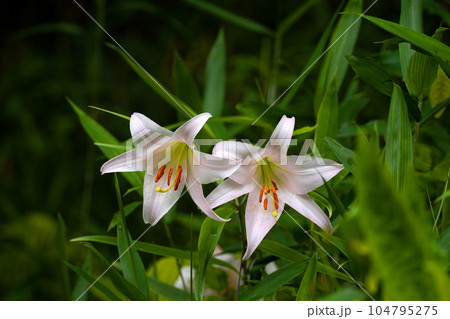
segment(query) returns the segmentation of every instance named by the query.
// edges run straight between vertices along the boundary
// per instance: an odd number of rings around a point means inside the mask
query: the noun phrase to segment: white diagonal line
[[[283,211],[292,219],[311,240],[326,253],[329,258],[341,269],[347,276],[351,278],[358,287],[369,297],[374,301],[376,301],[373,296],[366,291],[346,270],[325,250],[323,246],[312,237],[295,219],[283,208]],[[253,178],[252,178],[255,183],[260,187],[263,187]],[[271,194],[269,192],[269,196],[271,196],[272,201],[274,200]]]
[[[128,250],[132,248],[143,236],[152,226],[150,225],[131,245],[112,263],[90,286],[75,300],[77,301],[88,291],[105,275],[108,271],[124,254],[128,252]],[[186,188],[186,190],[180,195],[180,199],[198,180],[197,178],[190,186]]]
[[[312,62],[312,63],[286,90],[268,107],[252,124],[253,125],[271,108],[279,101],[281,97],[283,97],[300,78],[306,73],[332,48],[335,44],[355,23],[361,19],[364,15],[378,0],[375,0],[354,22],[329,46],[316,60]]]
[[[81,8],[81,10],[85,12],[88,17],[110,38],[135,64],[148,76],[157,84],[159,88],[163,90],[166,95],[172,99],[191,119],[192,117],[187,111],[167,90],[150,74],[125,50],[100,24],[100,23],[93,18],[76,0],[72,0]]]

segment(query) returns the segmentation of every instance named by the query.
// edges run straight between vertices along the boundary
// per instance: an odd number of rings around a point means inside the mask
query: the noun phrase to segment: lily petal
[[[174,141],[184,142],[192,148],[194,139],[206,122],[212,115],[208,113],[203,113],[194,117],[188,121],[180,127],[174,132]]]
[[[211,207],[214,208],[219,206],[238,197],[251,192],[254,183],[248,183],[243,185],[236,182],[230,179],[227,179],[215,188],[206,198]]]
[[[192,170],[194,175],[198,180],[201,184],[206,184],[214,182],[218,180],[224,179],[234,173],[238,169],[240,165],[240,161],[232,159],[224,158],[200,152],[194,149],[192,153],[193,159],[192,164],[190,167]]]
[[[142,155],[142,153],[138,152],[134,149],[117,156],[109,160],[103,164],[100,170],[102,174],[114,172],[128,172],[141,171],[146,170],[146,163],[145,159]]]
[[[286,154],[290,144],[295,125],[295,117],[289,118],[284,115],[279,122],[272,134],[264,150],[264,157],[269,156],[271,157],[271,161],[278,162],[280,157]]]
[[[287,165],[274,166],[273,169],[275,175],[290,192],[301,195],[309,192],[324,184],[323,178],[328,181],[342,170],[344,166],[328,159],[317,158],[308,156],[287,156]]]
[[[144,180],[144,187],[143,191],[144,195],[143,208],[143,216],[144,222],[153,226],[169,211],[179,198],[181,195],[186,182],[186,178],[182,175],[180,182],[179,187],[177,191],[171,190],[165,193],[156,192],[155,190],[156,186],[167,187],[165,184],[166,180],[162,179],[155,183],[154,177],[146,173]]]
[[[284,191],[280,191],[280,197],[283,201],[305,217],[313,222],[327,233],[331,234],[333,231],[331,223],[328,217],[316,203],[307,195],[297,195]]]
[[[140,113],[133,113],[130,119],[130,130],[133,140],[134,144],[137,145],[144,142],[144,143],[153,144],[158,142],[161,138],[166,137],[171,137],[174,133],[171,131],[162,127],[144,115]]]
[[[224,222],[231,220],[229,219],[224,219],[217,215],[212,209],[210,205],[206,200],[204,196],[202,187],[199,182],[192,174],[188,173],[187,182],[186,186],[190,195],[193,200],[202,211],[209,217],[217,221]]]
[[[249,194],[245,214],[245,218],[247,237],[247,250],[242,260],[248,259],[266,235],[279,219],[284,209],[284,203],[280,197],[277,217],[273,217],[272,214],[273,208],[269,197],[267,210],[265,210],[263,206],[259,201],[260,186],[254,182],[252,183],[257,185]]]
[[[257,146],[248,143],[244,143],[235,141],[224,141],[216,144],[212,150],[212,154],[219,157],[241,160],[244,165],[254,163],[260,161],[263,157],[263,149]]]

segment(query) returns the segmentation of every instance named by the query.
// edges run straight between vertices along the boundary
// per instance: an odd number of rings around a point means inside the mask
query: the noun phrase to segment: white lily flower
[[[242,259],[248,259],[268,232],[274,226],[284,210],[285,203],[320,227],[328,233],[332,234],[332,225],[322,209],[306,194],[323,184],[323,178],[327,181],[343,169],[342,165],[331,160],[304,156],[286,156],[295,124],[295,118],[289,118],[283,116],[264,149],[245,143],[233,141],[227,141],[216,144],[213,150],[213,155],[226,158],[233,158],[242,160],[242,166],[208,195],[207,200],[213,208],[248,193],[247,205],[245,212],[245,220],[247,236],[247,250]]]
[[[179,198],[185,185],[193,200],[206,215],[215,220],[223,222],[227,220],[221,218],[213,211],[203,195],[202,184],[210,183],[225,178],[234,172],[239,166],[238,162],[232,163],[228,160],[200,152],[194,148],[193,142],[195,137],[206,122],[212,116],[208,113],[203,113],[191,119],[173,132],[162,127],[140,113],[134,113],[130,119],[130,130],[135,148],[108,161],[101,167],[101,173],[140,171],[146,171],[143,190],[143,218],[145,223],[150,223],[152,227],[166,214]]]

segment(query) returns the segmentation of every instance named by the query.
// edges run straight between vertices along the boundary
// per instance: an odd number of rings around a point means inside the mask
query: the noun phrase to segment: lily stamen
[[[279,190],[278,189],[276,182],[272,179],[271,178],[271,182],[273,186],[275,189],[275,190]]]
[[[267,210],[268,199],[266,197],[264,200],[264,204],[263,205],[265,210]]]
[[[174,192],[175,191],[177,190],[181,179],[182,167],[180,166],[178,166],[177,173],[176,177],[170,185],[170,187],[166,189],[162,189],[161,186],[157,186],[155,189],[156,192],[165,193],[174,188]],[[169,171],[169,176],[168,180],[169,182],[173,171],[173,169],[172,167]]]
[[[164,171],[166,167],[166,165],[164,165],[160,167],[157,174],[155,178],[155,182],[158,182],[164,174]]]
[[[167,185],[170,186],[170,182],[173,171],[173,168],[171,167],[168,173]]]
[[[176,174],[175,185],[174,189],[175,191],[177,190],[181,179],[182,167],[180,166],[178,166],[177,175]]]
[[[259,201],[261,204],[263,195],[264,191],[265,185],[264,183],[261,187],[259,197]]]

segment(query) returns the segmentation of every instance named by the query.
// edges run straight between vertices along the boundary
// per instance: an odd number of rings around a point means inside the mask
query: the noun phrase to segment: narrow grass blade
[[[131,118],[127,116],[119,113],[107,110],[99,107],[93,106],[87,106],[89,107],[93,109],[94,109],[107,113],[117,116],[117,117],[125,119],[129,121],[130,119]]]
[[[241,298],[242,301],[246,301],[257,300],[271,293],[301,274],[306,270],[308,263],[307,261],[297,261],[282,267],[273,273],[262,279],[254,286],[247,291]]]
[[[317,252],[311,258],[298,290],[296,301],[309,301],[313,300],[314,290],[315,292],[315,286],[317,271]]]
[[[72,291],[71,298],[72,301],[79,300],[83,301],[87,300],[88,295],[87,294],[81,295],[88,289],[89,285],[94,281],[85,280],[87,279],[83,278],[87,275],[89,279],[92,268],[92,255],[89,253],[81,269],[82,271],[85,275],[79,277],[75,283],[74,287]]]
[[[127,228],[122,198],[116,173],[115,175],[115,185],[116,193],[119,205],[119,210],[117,228],[117,244],[121,267],[125,278],[127,280],[141,291],[144,296],[149,300],[149,293],[146,275],[146,271],[142,261],[135,247],[131,245],[132,240]]]
[[[141,201],[137,201],[126,205],[123,209],[124,209],[125,216],[127,216],[132,213],[135,209],[141,205],[142,205],[142,202]],[[118,213],[115,213],[108,227],[107,231],[109,231],[117,225],[118,219],[118,215],[120,215],[120,212],[116,212]]]
[[[223,20],[234,24],[247,30],[266,35],[273,36],[274,32],[265,26],[259,23],[244,17],[238,15],[213,4],[205,1],[193,0],[186,0],[187,3],[207,13],[215,16]]]
[[[169,285],[155,278],[151,277],[147,277],[149,289],[155,293],[168,299],[174,301],[188,301],[189,299],[189,295],[183,291],[179,289]]]
[[[399,188],[403,188],[405,184],[406,180],[407,171],[412,164],[413,158],[413,152],[412,137],[406,103],[403,97],[403,94],[399,86],[394,85],[394,88],[391,100],[388,122],[386,141],[385,161],[387,166],[391,171]]]
[[[198,248],[199,262],[197,272],[195,279],[195,297],[198,301],[203,299],[204,286],[206,281],[206,273],[207,267],[220,238],[225,223],[216,221],[206,217],[202,225],[198,241]],[[228,206],[223,206],[216,210],[216,213],[223,218],[226,219],[230,218],[235,211],[234,207],[226,205]]]

